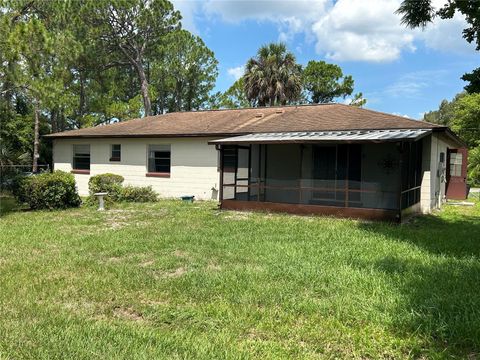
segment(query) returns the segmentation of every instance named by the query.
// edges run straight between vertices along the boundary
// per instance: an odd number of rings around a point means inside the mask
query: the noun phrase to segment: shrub
[[[115,201],[119,200],[121,195],[122,189],[122,184],[124,180],[123,176],[109,173],[92,176],[89,180],[89,187],[90,201],[95,200],[94,194],[100,192],[106,192],[109,194],[104,198],[107,202],[111,201]]]
[[[157,201],[157,193],[153,190],[151,186],[144,187],[126,186],[122,188],[120,200],[128,202],[152,202]]]
[[[61,171],[55,171],[52,173],[44,173],[37,175],[17,178],[14,193],[19,202],[26,203],[33,209],[59,209],[73,207],[77,207],[81,204],[81,200],[77,192],[74,176],[72,174]]]
[[[480,186],[480,145],[478,145],[478,146],[470,150],[469,154],[468,169],[468,175],[469,181],[472,186]]]

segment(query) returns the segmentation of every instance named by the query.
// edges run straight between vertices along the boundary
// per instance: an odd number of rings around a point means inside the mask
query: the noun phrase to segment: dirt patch
[[[145,305],[152,306],[164,306],[169,305],[169,302],[165,300],[157,299],[144,299],[146,300],[141,300],[141,303]]]
[[[222,269],[220,265],[213,263],[209,263],[207,267],[207,270],[210,271],[220,271]]]
[[[156,262],[153,260],[149,260],[145,261],[139,264],[140,267],[147,267],[151,266]]]
[[[179,277],[185,274],[187,271],[184,267],[180,267],[172,271],[164,273],[165,277],[174,278]]]
[[[173,254],[177,257],[184,258],[188,258],[189,256],[190,255],[186,252],[181,250],[175,250]]]
[[[251,213],[245,212],[229,212],[227,216],[226,214],[224,217],[224,219],[235,220],[246,220],[250,218],[251,217]]]
[[[141,313],[130,307],[126,308],[121,307],[118,307],[114,308],[113,313],[114,317],[124,320],[126,320],[138,322],[142,322],[145,320],[144,319]]]

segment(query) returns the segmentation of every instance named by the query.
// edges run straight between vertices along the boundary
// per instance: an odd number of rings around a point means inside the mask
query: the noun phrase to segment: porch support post
[[[303,167],[303,160],[304,148],[304,144],[300,144],[300,164],[299,169],[300,167],[299,173],[300,171],[299,178],[299,203],[302,204],[302,185]]]
[[[219,195],[220,207],[222,206],[223,198],[223,184],[224,172],[223,153],[223,147],[221,144],[218,149],[220,156],[220,171],[219,190]]]
[[[404,161],[404,144],[405,143],[401,142],[398,145],[398,147],[400,155],[399,165],[400,171],[399,170],[400,177],[399,181],[398,198],[398,222],[401,223],[402,217],[402,193],[403,183],[402,185],[403,177],[403,173],[404,169],[403,165]]]
[[[250,187],[251,181],[250,182],[251,176],[251,158],[252,146],[250,143],[248,150],[249,151],[248,156],[248,169],[247,192],[248,200],[249,202],[251,197],[250,193],[251,189]]]
[[[348,207],[349,197],[349,190],[348,192],[349,186],[349,174],[350,158],[349,160],[350,154],[350,146],[351,145],[347,144],[347,155],[345,179],[345,185],[344,189],[345,193],[345,207]]]

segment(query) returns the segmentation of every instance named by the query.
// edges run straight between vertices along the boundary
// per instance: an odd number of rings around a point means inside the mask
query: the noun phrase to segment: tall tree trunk
[[[55,108],[50,111],[51,116],[51,123],[52,133],[54,133],[58,132],[58,112],[56,108]]]
[[[38,104],[36,100],[34,100],[34,142],[33,157],[33,161],[32,172],[35,173],[38,171],[39,145],[39,113]]]
[[[151,102],[148,91],[148,83],[145,72],[143,68],[142,64],[137,64],[136,69],[137,67],[137,73],[138,73],[141,85],[141,92],[143,100],[144,105],[145,117],[151,115]]]
[[[176,95],[175,94],[176,100],[176,111],[182,111],[182,105],[183,107],[182,100],[182,93],[181,88],[182,90],[182,85],[181,81],[177,80],[176,85],[176,91],[175,89]]]
[[[80,70],[80,77],[79,75],[80,85],[79,104],[79,122],[82,119],[85,112],[85,99],[86,101],[85,94],[85,77],[82,70],[81,72]]]

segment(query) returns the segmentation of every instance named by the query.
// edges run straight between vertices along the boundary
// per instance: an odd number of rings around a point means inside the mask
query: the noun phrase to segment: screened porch
[[[225,209],[262,209],[298,213],[318,213],[349,217],[356,217],[400,221],[402,212],[413,207],[420,202],[422,174],[422,138],[425,133],[417,131],[413,133],[388,133],[389,138],[378,139],[381,134],[377,134],[369,139],[358,138],[359,133],[351,134],[346,140],[338,137],[331,139],[313,139],[307,136],[301,138],[271,133],[273,139],[263,138],[257,134],[219,140],[215,141],[220,154],[221,185],[220,194],[221,207]]]

